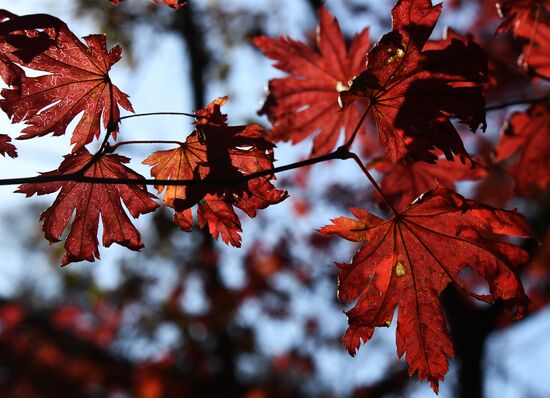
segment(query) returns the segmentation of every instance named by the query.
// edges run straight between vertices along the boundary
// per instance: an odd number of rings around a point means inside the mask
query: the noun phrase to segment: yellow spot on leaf
[[[394,62],[394,61],[398,61],[402,59],[405,54],[405,52],[402,48],[394,47],[390,47],[385,50],[385,51],[388,55],[388,59],[387,57],[385,64],[388,65]]]
[[[401,261],[398,261],[395,266],[395,273],[397,277],[402,277],[406,275],[407,273],[406,267],[404,265]]]

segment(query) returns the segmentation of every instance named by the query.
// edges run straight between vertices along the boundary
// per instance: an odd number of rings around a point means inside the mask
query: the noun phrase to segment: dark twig
[[[531,76],[544,80],[548,82],[550,82],[550,77],[545,75],[543,75],[539,73],[534,70],[529,70],[528,73]]]
[[[119,122],[120,121],[132,118],[149,116],[166,115],[185,116],[194,118],[196,114],[181,112],[149,112],[147,113],[140,113],[123,116],[119,118]]]
[[[122,141],[117,143],[113,145],[109,145],[105,150],[108,154],[113,152],[121,146],[137,144],[172,144],[181,145],[184,143],[183,142],[175,140],[133,140],[131,141]]]
[[[149,179],[123,178],[108,178],[84,176],[80,170],[74,173],[57,175],[43,175],[31,177],[12,178],[0,180],[0,186],[34,183],[61,182],[66,181],[85,183],[106,184],[135,185],[153,185],[176,186],[206,186],[235,185],[256,178],[275,174],[281,172],[303,167],[334,159],[346,159],[354,156],[347,151],[347,150],[340,148],[331,153],[282,166],[264,170],[233,179],[176,180]]]

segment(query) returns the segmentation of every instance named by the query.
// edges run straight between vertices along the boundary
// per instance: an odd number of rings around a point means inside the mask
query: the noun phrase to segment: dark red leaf
[[[8,85],[12,86],[17,85],[22,74],[24,74],[23,70],[12,62],[11,63],[9,55],[16,49],[0,37],[0,76],[4,82]],[[0,13],[0,18],[3,17]]]
[[[264,36],[255,38],[252,42],[270,58],[276,61],[275,67],[291,75],[290,76],[269,81],[269,94],[260,113],[267,115],[273,126],[272,132],[274,140],[290,141],[297,143],[314,134],[312,155],[328,153],[336,146],[342,129],[348,140],[360,119],[360,112],[355,106],[341,111],[338,101],[339,92],[348,88],[348,82],[365,68],[366,53],[370,45],[368,29],[365,29],[354,38],[351,44],[347,49],[339,24],[332,14],[323,7],[319,11],[320,24],[317,36],[317,48],[312,48],[303,43],[287,37],[272,39]]]
[[[531,39],[536,35],[539,24],[550,24],[550,1],[546,0],[500,0],[496,2],[497,8],[501,17],[505,18],[497,30],[497,33],[510,31],[516,36]]]
[[[3,98],[0,102],[0,106],[15,123],[23,122],[29,125],[22,131],[21,140],[45,135],[50,133],[56,136],[65,134],[68,125],[79,113],[84,112],[74,130],[71,141],[74,153],[100,135],[101,117],[105,127],[110,126],[115,136],[119,115],[119,105],[132,112],[133,110],[127,96],[111,83],[108,73],[112,65],[120,59],[121,49],[117,46],[107,52],[105,35],[91,35],[84,38],[87,45],[83,44],[68,28],[62,21],[55,19],[58,23],[58,27],[39,30],[41,25],[34,27],[30,23],[25,27],[24,34],[18,31],[19,36],[30,39],[46,34],[55,44],[26,61],[18,54],[7,55],[13,63],[38,71],[48,73],[37,77],[29,77],[22,74],[14,87],[2,90]],[[4,37],[1,42],[6,43],[8,39]]]
[[[533,70],[537,73],[546,76],[550,76],[550,58],[548,54],[550,50],[550,1],[546,0],[503,0],[498,2],[499,12],[505,19],[499,27],[497,33],[507,31],[511,31],[516,37],[524,39],[526,43],[523,47],[523,51],[518,63],[528,70]]]
[[[527,44],[523,46],[523,52],[518,62],[529,72],[535,72],[535,74],[541,75],[550,79],[550,25],[540,25],[535,36]]]
[[[11,143],[11,139],[8,135],[2,134],[0,134],[0,154],[3,156],[7,155],[13,158],[17,158],[17,151],[15,146]]]
[[[388,199],[393,203],[395,208],[399,210],[404,208],[417,197],[421,194],[435,187],[440,187],[454,189],[456,181],[465,180],[473,180],[481,178],[487,175],[487,171],[482,167],[478,165],[474,167],[454,161],[449,161],[441,157],[435,164],[423,162],[405,162],[395,165],[383,160],[375,164],[376,171],[385,173],[381,183],[381,187]]]
[[[159,207],[144,185],[133,185],[94,183],[65,182],[34,183],[21,185],[17,191],[28,196],[49,194],[60,190],[56,200],[41,216],[42,226],[46,239],[52,242],[57,242],[74,214],[69,233],[65,242],[66,252],[61,265],[84,260],[93,261],[99,256],[97,235],[100,215],[103,226],[102,246],[108,247],[114,242],[133,250],[138,250],[143,247],[138,230],[134,227],[122,206],[123,203],[134,219]],[[103,156],[92,165],[83,175],[90,177],[143,179],[143,177],[124,165],[130,159],[118,155],[112,154]],[[64,175],[73,173],[81,169],[92,160],[93,155],[83,148],[75,154],[67,155],[57,170],[45,173],[42,175]]]
[[[56,33],[66,25],[58,18],[45,14],[35,14],[18,16],[6,10],[0,10],[0,41],[2,46],[3,54],[16,56],[25,63],[29,62],[36,56],[42,53],[56,43],[57,36]],[[9,48],[4,47],[8,44]]]
[[[507,171],[516,181],[516,191],[523,195],[533,194],[537,190],[545,190],[550,183],[550,104],[538,104],[530,107],[524,112],[514,113],[510,118],[501,135],[497,150],[497,160],[501,161],[509,158],[512,164]]]
[[[35,29],[46,29],[44,28],[58,29],[62,23],[59,19],[45,14],[38,14],[22,16],[15,15],[6,10],[0,10],[0,77],[9,85],[18,85],[20,76],[24,74],[22,70],[10,60],[10,57],[16,56],[25,62],[29,62],[37,55],[43,52],[56,42],[44,31]],[[32,35],[27,35],[25,32],[26,28],[34,30]]]
[[[530,237],[529,226],[524,217],[517,212],[496,209],[468,200],[448,189],[438,188],[426,193],[402,212],[389,220],[383,220],[362,209],[351,209],[358,220],[343,217],[332,220],[333,224],[319,230],[325,234],[336,234],[348,240],[365,242],[350,264],[339,264],[339,299],[344,303],[357,302],[347,313],[350,322],[343,341],[352,356],[359,346],[371,338],[375,327],[390,325],[397,306],[398,314],[396,338],[399,358],[405,353],[410,374],[417,372],[421,380],[428,378],[435,392],[448,369],[447,357],[453,357],[453,349],[440,304],[439,296],[449,283],[453,283],[470,295],[486,302],[502,300],[513,315],[519,318],[524,314],[528,301],[517,275],[518,267],[528,261],[528,252],[506,241],[509,236]],[[487,281],[491,294],[481,296],[469,291],[458,275],[465,267],[470,267]]]
[[[424,48],[439,16],[442,4],[433,7],[430,0],[399,0],[393,11],[393,31],[383,36],[368,54],[367,70],[354,79],[349,90],[340,94],[345,105],[358,99],[371,107],[377,126],[380,139],[385,148],[388,159],[394,163],[406,157],[433,162],[438,158],[432,152],[436,147],[442,151],[447,159],[452,160],[455,153],[463,159],[468,157],[459,135],[448,118],[456,117],[465,123],[474,131],[481,125],[485,129],[484,98],[482,94],[482,85],[487,75],[487,57],[483,50],[469,39],[452,39],[449,45],[442,49],[426,50]]]

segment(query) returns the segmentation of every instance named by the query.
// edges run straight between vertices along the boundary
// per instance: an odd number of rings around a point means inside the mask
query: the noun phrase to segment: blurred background
[[[62,244],[49,246],[43,237],[38,218],[54,197],[28,199],[12,193],[16,187],[0,188],[0,397],[59,397],[159,398],[166,397],[433,397],[429,385],[408,377],[404,362],[395,354],[395,326],[375,332],[375,337],[352,359],[340,342],[348,321],[336,297],[337,283],[335,261],[349,261],[358,246],[314,232],[331,218],[349,214],[348,207],[363,207],[380,214],[385,214],[361,172],[347,162],[332,162],[278,175],[277,187],[289,189],[290,198],[261,212],[254,220],[243,221],[243,248],[229,248],[198,229],[184,234],[173,224],[171,211],[163,209],[136,221],[146,247],[138,254],[119,247],[101,248],[101,261],[58,267],[63,253]],[[269,127],[266,119],[258,116],[268,79],[282,75],[249,42],[255,35],[288,36],[312,43],[322,0],[197,0],[178,11],[143,0],[127,0],[117,7],[105,0],[0,0],[0,7],[18,14],[45,12],[63,19],[77,36],[105,32],[111,46],[119,43],[123,48],[123,60],[112,68],[112,81],[130,96],[136,112],[174,111],[191,112],[220,96],[229,95],[229,124],[259,123]],[[518,207],[532,222],[543,245],[532,249],[534,263],[521,274],[532,303],[528,317],[513,324],[498,305],[490,307],[474,303],[449,287],[442,298],[457,353],[439,393],[440,397],[550,397],[550,307],[550,239],[547,234],[550,209],[548,191],[529,198],[514,197],[512,184],[498,164],[491,164],[489,176],[480,182],[460,183],[459,191],[484,202],[509,208]],[[515,64],[520,48],[510,37],[493,35],[499,23],[494,1],[448,0],[433,37],[440,38],[447,24],[461,33],[471,33],[491,54],[497,83],[488,88],[488,103],[538,95],[549,87],[529,80]],[[1,159],[0,178],[32,175],[56,168],[69,149],[69,137],[50,137],[17,143],[19,159]],[[390,29],[392,0],[328,0],[325,5],[337,16],[347,38],[369,25],[373,42]],[[124,139],[183,139],[194,129],[189,119],[167,116],[124,120],[120,135]],[[468,149],[488,159],[506,115],[519,107],[491,113],[486,135],[466,136]],[[279,143],[275,153],[279,165],[307,157],[311,146],[309,140],[297,146]],[[150,173],[140,162],[159,147],[124,147],[123,154],[132,158],[131,167],[147,177]],[[15,138],[21,128],[2,115],[1,130]],[[364,141],[355,150],[370,153]]]

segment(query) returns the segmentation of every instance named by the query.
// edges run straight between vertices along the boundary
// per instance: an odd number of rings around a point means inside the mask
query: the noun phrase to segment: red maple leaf
[[[274,39],[263,36],[254,39],[253,43],[270,58],[276,61],[275,67],[292,75],[288,77],[270,80],[269,85],[269,94],[260,113],[267,115],[273,126],[272,135],[274,140],[290,140],[297,143],[314,134],[312,155],[328,153],[335,147],[343,128],[345,138],[349,139],[361,116],[359,111],[355,106],[341,111],[338,101],[339,92],[348,88],[348,82],[365,68],[366,53],[371,45],[367,28],[355,36],[348,49],[338,23],[331,13],[322,7],[319,12],[320,23],[317,36],[317,49],[312,48],[301,42],[285,37]]]
[[[16,148],[11,142],[11,138],[7,135],[4,134],[0,134],[0,154],[3,156],[7,155],[13,158],[17,157],[17,152]]]
[[[17,85],[19,77],[23,74],[23,70],[13,63],[10,59],[12,56],[16,56],[25,62],[29,62],[37,55],[47,50],[51,45],[55,44],[55,40],[44,29],[57,31],[63,22],[52,16],[44,14],[37,14],[18,16],[6,10],[0,10],[0,77],[9,85]],[[28,29],[32,29],[32,34],[28,34]]]
[[[510,31],[517,37],[525,39],[526,43],[523,46],[522,54],[519,60],[519,64],[529,71],[534,71],[538,74],[545,76],[550,76],[550,59],[548,55],[550,42],[550,1],[546,0],[524,0],[516,1],[504,0],[497,3],[500,15],[505,19],[499,27],[497,33],[506,31]]]
[[[487,79],[483,84],[485,93],[486,92],[491,89],[500,88],[505,85],[500,81],[497,82],[497,78],[503,79],[513,79],[518,77],[516,76],[511,77],[509,73],[514,72],[518,75],[523,74],[516,69],[518,68],[512,67],[502,60],[492,57],[491,54],[487,54],[488,60],[488,72]],[[473,40],[474,35],[470,33],[466,34],[461,34],[450,27],[446,26],[441,39],[431,39],[424,45],[423,50],[443,50],[452,44],[452,40],[458,40],[463,42],[467,46],[469,42]],[[503,77],[499,76],[507,72],[509,72]],[[489,53],[491,50],[485,50]],[[509,69],[502,70],[505,67]]]
[[[5,98],[0,101],[0,106],[15,123],[23,122],[30,125],[22,131],[21,139],[27,139],[51,133],[56,136],[65,134],[68,125],[78,114],[83,113],[73,132],[71,141],[74,145],[73,153],[100,135],[101,117],[105,127],[109,127],[115,136],[119,117],[119,105],[132,112],[133,110],[127,96],[111,83],[108,73],[112,65],[120,59],[121,48],[117,46],[107,52],[105,35],[91,35],[84,38],[87,45],[83,44],[68,28],[65,23],[53,17],[58,23],[57,28],[32,28],[30,22],[23,30],[16,33],[22,38],[34,38],[46,34],[56,44],[39,53],[28,54],[28,50],[23,44],[19,51],[6,55],[11,62],[46,74],[36,77],[21,75],[14,87],[2,90],[1,94]],[[0,36],[0,45],[7,42],[13,35]]]
[[[393,21],[393,31],[383,36],[368,54],[367,69],[353,80],[350,89],[341,93],[343,103],[348,104],[357,98],[371,106],[381,142],[386,150],[387,158],[394,163],[405,157],[432,162],[438,159],[431,151],[435,148],[440,149],[450,161],[454,154],[459,154],[462,159],[468,157],[460,137],[448,118],[456,117],[465,123],[474,131],[481,125],[485,128],[484,98],[482,94],[482,85],[487,75],[487,57],[483,50],[470,39],[451,39],[449,45],[442,49],[427,50],[423,49],[439,17],[442,4],[433,7],[430,0],[399,0],[392,11]]]
[[[420,379],[429,379],[435,392],[448,369],[447,357],[453,357],[453,350],[438,297],[449,283],[453,282],[464,292],[485,302],[502,300],[516,318],[524,314],[528,300],[516,273],[520,265],[528,262],[528,252],[505,241],[508,236],[530,237],[529,226],[524,217],[517,212],[495,209],[464,198],[451,190],[438,188],[426,193],[414,203],[389,220],[383,220],[362,209],[350,209],[358,220],[343,217],[332,220],[333,224],[319,230],[325,234],[336,234],[348,240],[365,242],[350,264],[339,264],[339,299],[344,303],[357,302],[348,312],[349,326],[343,340],[350,354],[354,355],[362,342],[370,340],[376,326],[389,326],[397,306],[398,312],[396,339],[399,358],[405,353],[410,375],[417,371]],[[489,295],[478,295],[469,291],[458,275],[465,267],[470,267],[487,281],[490,291]]]
[[[193,223],[191,207],[198,203],[197,216],[200,228],[207,226],[215,239],[220,235],[225,243],[240,247],[242,228],[234,207],[240,208],[250,217],[255,217],[257,210],[282,201],[287,197],[287,191],[277,190],[270,181],[275,177],[271,175],[251,179],[244,182],[237,182],[242,178],[253,173],[273,168],[273,144],[265,139],[263,129],[259,125],[236,126],[227,126],[226,115],[221,113],[220,107],[226,102],[224,97],[210,103],[207,107],[196,112],[196,130],[177,148],[153,153],[143,163],[152,166],[151,174],[155,179],[188,180],[198,179],[212,182],[208,185],[196,186],[156,186],[159,193],[164,190],[164,204],[175,209],[174,220],[185,231],[190,231]]]
[[[394,205],[395,209],[403,209],[418,196],[424,192],[436,187],[442,187],[451,189],[455,189],[455,182],[462,180],[473,180],[481,178],[487,175],[487,171],[478,165],[474,167],[457,162],[441,158],[434,164],[423,162],[403,162],[396,165],[384,160],[375,163],[374,167],[379,172],[385,173],[381,182],[381,187],[385,195]]]
[[[523,195],[528,195],[537,190],[545,190],[550,183],[550,104],[538,104],[530,107],[524,112],[517,112],[511,116],[502,133],[496,150],[498,162],[510,158],[512,165],[508,168],[508,172],[516,181],[516,191]]]
[[[75,212],[65,244],[66,253],[62,260],[62,265],[83,260],[92,261],[99,257],[97,234],[100,215],[103,226],[103,246],[108,247],[114,242],[133,250],[138,250],[143,247],[138,230],[134,227],[122,206],[122,202],[133,217],[153,211],[159,206],[144,185],[131,185],[65,181],[63,182],[31,183],[21,185],[17,191],[27,196],[48,194],[61,190],[53,204],[41,214],[42,228],[48,241],[57,242]],[[113,154],[103,156],[84,172],[84,177],[139,179],[144,178],[123,164],[130,162],[128,158]],[[77,152],[66,156],[57,170],[47,172],[42,175],[63,175],[75,173],[80,170],[92,160],[93,156],[84,148]]]
[[[10,61],[4,54],[6,53],[5,48],[1,43],[0,45],[1,49],[0,50],[0,76],[5,83],[9,85],[13,85],[17,84],[17,81],[20,77],[22,73],[22,69],[17,66]]]
[[[23,73],[23,70],[16,65],[11,62],[8,54],[10,54],[16,49],[5,40],[8,35],[0,33],[0,76],[4,82],[8,85],[16,85],[20,77]],[[8,13],[4,10],[0,10],[0,19],[10,18],[12,14]],[[4,22],[0,23],[0,28],[3,23]]]
[[[28,62],[37,55],[45,51],[51,46],[55,44],[56,37],[52,37],[52,33],[59,31],[65,24],[57,18],[47,14],[34,14],[19,16],[12,13],[6,10],[0,10],[0,41],[2,46],[6,45],[10,45],[10,51],[2,51],[7,54],[13,54],[25,62]]]
[[[537,34],[537,30],[540,24],[550,24],[550,1],[546,0],[501,0],[496,3],[500,16],[505,19],[497,29],[497,33],[511,31],[515,36],[529,39],[533,39]]]
[[[523,50],[518,62],[529,73],[543,77],[550,78],[550,25],[540,25],[535,36],[528,43],[523,45]]]

